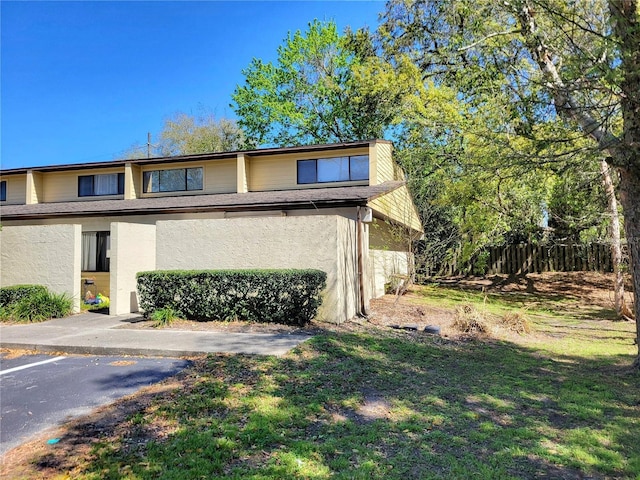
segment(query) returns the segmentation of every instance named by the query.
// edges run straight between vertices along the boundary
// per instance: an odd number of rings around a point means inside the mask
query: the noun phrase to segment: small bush
[[[19,285],[4,287],[0,288],[0,307],[4,307],[12,305],[18,302],[24,298],[39,293],[47,293],[47,287],[40,285],[24,284],[26,285]]]
[[[503,315],[500,320],[500,325],[508,330],[512,331],[521,335],[531,333],[531,328],[529,320],[523,312],[518,311],[516,312],[510,312]]]
[[[62,317],[72,313],[73,307],[73,300],[66,294],[56,294],[48,291],[45,287],[36,285],[31,287],[41,287],[30,289],[30,293],[25,293],[17,296],[18,300],[4,306],[0,307],[0,318],[3,320],[12,320],[26,322],[38,322],[54,318]]]
[[[154,322],[153,326],[157,328],[162,327],[169,326],[179,315],[179,313],[175,311],[170,307],[166,307],[157,310],[152,313],[151,318]]]
[[[186,319],[201,320],[233,320],[240,319],[249,321],[304,325],[314,317],[321,303],[321,293],[326,284],[326,273],[318,270],[292,270],[215,270],[193,271],[155,271],[138,273],[137,278],[141,309],[148,313],[168,307],[182,314]]]
[[[490,331],[488,319],[484,314],[471,305],[466,305],[457,308],[453,324],[454,328],[464,333],[469,333],[473,334],[480,333],[487,333]]]

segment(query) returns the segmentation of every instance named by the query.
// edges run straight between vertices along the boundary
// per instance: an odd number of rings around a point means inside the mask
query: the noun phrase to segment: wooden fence
[[[486,248],[465,262],[461,262],[458,255],[449,261],[437,264],[431,260],[423,260],[417,259],[419,274],[448,276],[474,274],[517,274],[552,272],[588,271],[611,272],[613,268],[610,244],[591,244],[547,245],[517,244]]]
[[[590,244],[566,245],[543,245],[521,244],[489,248],[486,273],[522,274],[527,273],[539,273],[553,271],[567,272],[574,271],[590,271],[611,272],[613,268],[610,245],[594,243]]]

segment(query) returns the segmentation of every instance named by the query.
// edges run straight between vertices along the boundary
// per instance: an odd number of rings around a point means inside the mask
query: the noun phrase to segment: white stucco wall
[[[138,301],[136,285],[136,273],[141,271],[154,270],[156,265],[156,225],[118,222],[113,222],[110,227],[111,234],[110,257],[110,314],[115,315],[125,314],[138,311]]]
[[[80,289],[81,251],[81,225],[70,224],[64,225],[17,226],[4,226],[0,232],[0,286],[7,286],[21,284],[43,284],[55,293],[66,293],[74,299],[74,310],[79,311],[81,293]]]
[[[339,239],[343,241],[350,236],[349,231],[355,232],[354,221],[336,215],[296,217],[283,216],[197,220],[158,221],[156,231],[156,269],[225,269],[250,268],[315,268],[327,272],[327,289],[318,318],[330,322],[343,322],[355,314],[354,302],[356,293],[353,289],[354,281],[347,278],[353,275],[353,266],[344,267],[353,263],[352,253],[339,250]]]
[[[385,284],[391,281],[393,275],[406,275],[408,271],[409,260],[412,254],[408,252],[387,250],[379,250],[371,249],[369,252],[369,263],[372,274],[370,276],[371,284],[370,284],[373,297],[377,298],[385,294]]]

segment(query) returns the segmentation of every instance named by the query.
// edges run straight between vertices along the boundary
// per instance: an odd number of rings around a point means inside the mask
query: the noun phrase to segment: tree
[[[151,146],[135,144],[122,154],[119,158],[145,158],[149,152],[152,156],[171,156],[215,152],[235,151],[240,149],[244,144],[244,133],[233,120],[223,118],[218,119],[211,114],[202,114],[197,117],[180,112],[166,119],[162,130],[159,135],[159,142]]]
[[[548,131],[541,140],[548,145],[583,141],[586,137],[594,148],[617,171],[635,293],[640,292],[640,48],[640,13],[638,0],[622,0],[571,2],[559,0],[514,0],[502,2],[487,0],[431,1],[394,0],[388,3],[380,32],[381,40],[389,52],[413,55],[424,76],[455,84],[464,99],[477,108],[489,100],[491,92],[500,92],[499,99],[511,99],[504,104],[506,120],[514,127],[514,133],[526,136],[537,126],[557,119],[564,123],[563,135]],[[553,156],[543,156],[534,150],[538,161],[553,162]],[[640,293],[634,296],[635,311],[640,313]],[[635,365],[640,367],[640,350]],[[640,323],[636,331],[640,338]]]
[[[374,55],[370,37],[362,32],[351,35],[340,35],[335,23],[313,20],[305,33],[298,31],[289,35],[278,49],[278,58],[274,65],[255,58],[243,72],[246,81],[237,87],[232,97],[232,106],[239,119],[239,124],[246,132],[249,146],[266,145],[289,146],[303,144],[351,141],[382,137],[402,109],[405,96],[420,83],[418,72],[408,61],[399,62],[407,69],[395,68]]]
[[[160,135],[159,153],[163,156],[183,155],[212,152],[226,152],[239,150],[244,143],[244,133],[233,120],[223,118],[217,119],[212,115],[203,115],[195,117],[182,113],[178,113],[165,121],[164,127]]]

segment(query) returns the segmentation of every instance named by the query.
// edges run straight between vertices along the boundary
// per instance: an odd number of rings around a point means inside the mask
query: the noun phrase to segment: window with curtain
[[[78,177],[78,197],[90,196],[113,195],[120,195],[124,194],[124,173],[115,173],[111,174],[85,175]]]
[[[196,167],[194,168],[171,169],[147,171],[143,172],[143,191],[146,193],[203,190],[203,167]]]
[[[110,232],[105,231],[99,232],[83,232],[82,237],[82,271],[103,272],[108,272],[110,264],[107,254],[110,247]]]

